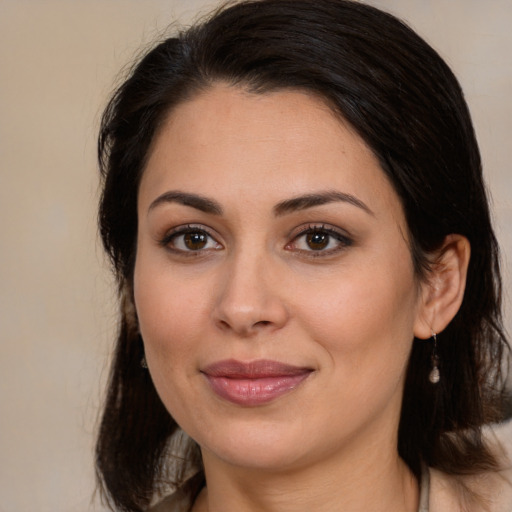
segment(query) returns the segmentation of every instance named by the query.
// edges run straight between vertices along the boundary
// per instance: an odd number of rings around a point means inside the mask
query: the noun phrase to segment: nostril
[[[224,328],[230,328],[229,323],[224,320],[220,320],[219,324]]]

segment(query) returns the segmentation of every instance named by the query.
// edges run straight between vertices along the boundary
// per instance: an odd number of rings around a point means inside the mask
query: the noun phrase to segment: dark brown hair
[[[466,291],[461,308],[446,330],[438,335],[438,349],[443,379],[435,387],[428,381],[432,344],[415,340],[407,372],[399,432],[398,452],[417,476],[422,462],[455,475],[493,468],[496,462],[481,439],[481,425],[500,418],[503,381],[501,362],[506,344],[501,321],[501,289],[498,248],[491,224],[478,147],[466,103],[456,77],[435,51],[401,21],[372,7],[348,0],[254,0],[239,2],[216,12],[210,19],[158,44],[136,65],[111,100],[103,116],[99,141],[99,158],[103,187],[99,217],[102,240],[112,262],[122,296],[121,324],[97,446],[97,472],[106,494],[120,511],[144,511],[164,475],[165,448],[179,428],[161,403],[148,373],[139,366],[144,350],[137,330],[131,292],[136,245],[138,187],[152,141],[164,118],[180,103],[220,81],[258,93],[287,88],[309,91],[323,98],[339,116],[350,123],[375,154],[401,200],[411,236],[411,251],[417,274],[423,278],[428,271],[427,254],[440,246],[447,234],[458,233],[470,240],[471,252]],[[172,477],[179,486],[189,463],[201,465],[197,447],[190,440],[184,462],[176,464]]]

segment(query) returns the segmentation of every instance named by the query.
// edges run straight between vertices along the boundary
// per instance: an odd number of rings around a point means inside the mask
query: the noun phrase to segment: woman
[[[477,144],[461,89],[448,67],[426,43],[395,18],[368,6],[345,0],[264,0],[240,2],[217,12],[209,20],[161,43],[144,57],[112,99],[103,117],[99,151],[104,186],[100,209],[101,234],[118,278],[122,302],[120,331],[97,449],[98,474],[114,508],[140,512],[171,491],[154,511],[345,510],[400,511],[511,510],[512,498],[505,447],[483,426],[502,419],[504,337],[501,323],[498,249],[490,221]]]

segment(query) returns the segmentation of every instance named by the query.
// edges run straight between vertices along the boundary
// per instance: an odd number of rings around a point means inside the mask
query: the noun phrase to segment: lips
[[[234,360],[227,360],[217,362],[201,370],[214,392],[220,397],[235,404],[245,406],[254,406],[266,404],[290,392],[306,379],[312,372],[311,368],[294,366],[271,360],[259,360],[246,363]]]

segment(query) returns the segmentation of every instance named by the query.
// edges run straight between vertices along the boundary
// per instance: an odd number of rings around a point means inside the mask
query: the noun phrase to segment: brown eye
[[[320,250],[324,249],[328,246],[330,237],[329,234],[322,232],[314,232],[306,234],[306,242],[308,246],[311,250]]]
[[[192,250],[201,250],[207,245],[208,239],[207,234],[199,232],[195,232],[193,233],[188,233],[184,235],[183,242],[187,249]]]

